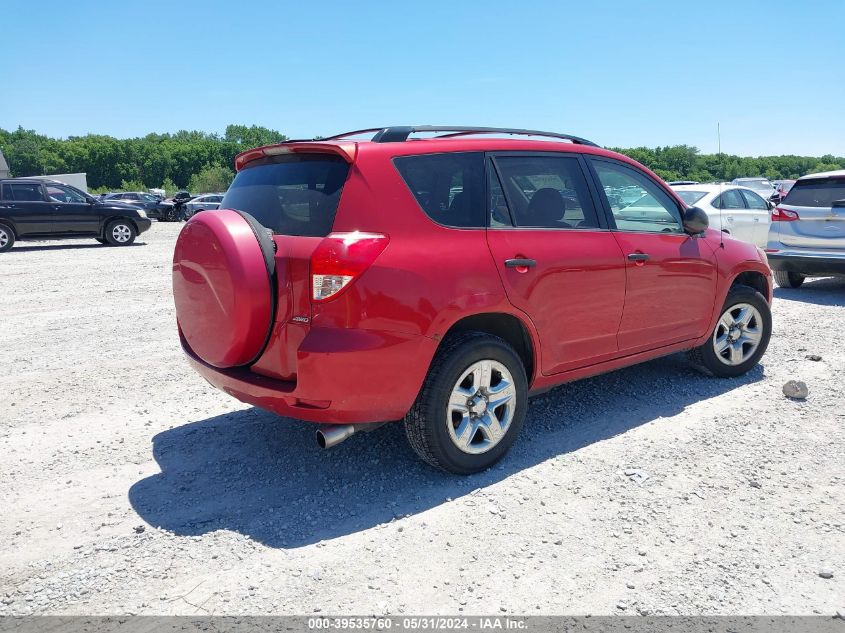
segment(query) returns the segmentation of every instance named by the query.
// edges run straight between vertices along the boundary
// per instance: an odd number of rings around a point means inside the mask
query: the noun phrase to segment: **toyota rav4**
[[[173,254],[173,288],[180,339],[191,365],[214,386],[242,401],[290,417],[325,423],[316,435],[324,448],[388,421],[403,420],[411,447],[429,464],[460,475],[485,469],[505,455],[523,426],[529,396],[559,384],[682,351],[704,372],[728,378],[748,372],[764,355],[771,333],[771,273],[763,251],[708,228],[704,211],[686,205],[658,177],[637,162],[578,137],[527,130],[427,126],[370,129],[314,141],[291,141],[246,151],[236,158],[237,175],[217,211],[197,213],[183,228]]]

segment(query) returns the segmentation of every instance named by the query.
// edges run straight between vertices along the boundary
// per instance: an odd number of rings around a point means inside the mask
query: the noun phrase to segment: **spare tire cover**
[[[254,229],[243,216],[234,210],[204,211],[193,216],[185,225],[178,237],[174,253],[172,275],[177,320],[182,334],[193,352],[208,364],[222,368],[238,366],[254,362],[265,346],[273,320],[273,288],[265,252]]]

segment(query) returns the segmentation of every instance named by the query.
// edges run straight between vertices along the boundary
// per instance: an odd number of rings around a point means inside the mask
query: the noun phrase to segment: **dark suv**
[[[291,417],[328,424],[317,432],[320,445],[328,446],[384,422],[403,419],[411,446],[429,464],[459,474],[485,469],[505,454],[523,425],[530,395],[566,382],[681,351],[706,372],[718,376],[740,376],[758,363],[771,336],[771,273],[762,250],[708,228],[705,211],[685,205],[658,177],[637,162],[577,137],[535,131],[424,126],[372,129],[362,142],[351,133],[317,141],[293,141],[247,151],[236,158],[237,175],[217,211],[197,213],[183,228],[174,251],[173,288],[180,339],[191,365],[213,385],[240,400]]]
[[[104,244],[123,246],[131,244],[139,234],[149,229],[151,223],[144,211],[122,203],[98,200],[76,188],[58,181],[20,178],[0,180],[0,252],[10,250],[16,240],[39,239],[54,239],[92,237]]]

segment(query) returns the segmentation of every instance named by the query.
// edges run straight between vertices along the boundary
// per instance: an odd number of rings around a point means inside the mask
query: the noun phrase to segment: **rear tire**
[[[109,245],[116,246],[127,246],[133,243],[137,234],[134,225],[127,220],[118,219],[111,222],[106,228],[105,235],[105,239]]]
[[[735,285],[730,290],[723,306],[720,318],[708,339],[703,345],[687,352],[688,359],[696,368],[709,375],[720,377],[736,377],[746,373],[757,364],[765,352],[771,336],[772,328],[772,321],[770,308],[765,298],[756,289],[743,285]]]
[[[522,361],[510,345],[500,338],[479,332],[466,332],[448,338],[437,353],[415,403],[405,418],[406,435],[414,451],[428,464],[451,473],[465,475],[482,471],[499,461],[511,447],[522,427],[527,408],[527,381]]]
[[[11,227],[0,222],[0,252],[5,252],[11,249],[15,241],[15,234]]]
[[[799,273],[777,270],[772,273],[778,286],[784,288],[797,288],[801,286],[805,280],[805,276]]]

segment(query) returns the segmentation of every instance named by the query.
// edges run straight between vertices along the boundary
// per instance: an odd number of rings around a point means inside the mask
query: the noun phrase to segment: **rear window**
[[[237,174],[221,203],[222,207],[243,211],[253,216],[264,226],[279,234],[299,236],[325,237],[331,231],[341,192],[350,167],[342,158],[326,155],[287,155],[264,158],[250,163]]]
[[[706,191],[695,191],[689,190],[681,191],[675,190],[675,193],[688,205],[694,205],[695,203],[706,195]]]
[[[437,223],[448,226],[466,228],[484,226],[485,172],[483,153],[447,153],[399,157],[394,159],[395,165],[419,204],[428,216]]]
[[[845,178],[840,179],[825,179],[797,181],[783,200],[783,204],[807,207],[832,207],[835,201],[845,199]]]

